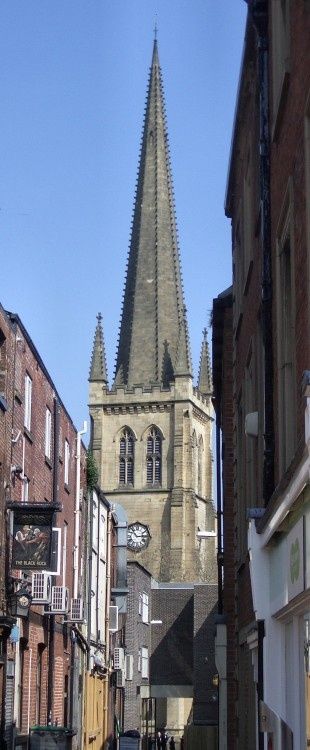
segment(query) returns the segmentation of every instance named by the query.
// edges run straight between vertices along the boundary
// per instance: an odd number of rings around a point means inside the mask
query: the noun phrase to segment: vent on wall
[[[125,665],[125,655],[124,648],[120,647],[115,647],[114,650],[114,669],[117,670],[123,670]]]
[[[32,573],[32,602],[41,604],[46,603],[50,603],[51,599],[51,576],[45,573],[41,573]]]
[[[61,586],[52,586],[51,611],[54,613],[68,613],[68,608],[69,592],[67,587]]]
[[[72,600],[71,598],[70,609],[70,620],[74,622],[82,622],[84,619],[84,603],[82,598],[73,598]]]

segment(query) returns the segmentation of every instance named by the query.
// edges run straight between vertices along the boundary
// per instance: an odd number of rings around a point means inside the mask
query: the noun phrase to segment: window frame
[[[162,481],[162,435],[159,429],[153,424],[147,432],[146,443],[146,485],[149,487],[156,487],[161,485]],[[151,450],[149,448],[151,442]],[[156,448],[158,444],[159,449]],[[151,470],[149,473],[149,466]]]
[[[49,460],[51,460],[52,452],[52,415],[51,411],[48,406],[46,406],[45,419],[45,457]]]
[[[70,454],[70,446],[69,442],[66,437],[64,443],[64,482],[65,486],[69,486],[69,474]]]
[[[294,265],[293,200],[293,194],[292,177],[288,183],[277,229],[276,238],[276,304],[277,326],[277,369],[278,427],[277,432],[279,473],[280,477],[284,474],[294,456],[296,448],[296,360],[295,337],[295,270]],[[290,286],[289,292],[290,298],[290,327],[289,340],[284,337],[288,331],[286,325],[288,308],[284,302],[283,287],[288,270],[287,259],[288,246],[289,246]],[[288,379],[290,379],[290,397],[286,400],[285,395]],[[291,361],[287,361],[290,353]]]
[[[33,382],[28,372],[26,372],[25,377],[25,388],[24,411],[24,426],[30,433],[31,429],[32,405],[32,398]]]
[[[149,677],[149,652],[148,647],[144,646],[142,646],[140,650],[141,652],[141,678],[144,679],[148,679]]]
[[[135,456],[135,437],[133,431],[127,426],[122,429],[119,440],[118,472],[118,476],[119,486],[134,486]]]

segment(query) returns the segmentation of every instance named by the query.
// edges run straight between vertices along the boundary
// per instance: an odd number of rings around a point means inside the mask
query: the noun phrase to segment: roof
[[[116,363],[115,385],[129,385],[159,383],[169,384],[178,365],[179,374],[190,374],[191,367],[185,308],[183,296],[172,183],[163,89],[157,43],[155,38],[148,88],[132,226]]]

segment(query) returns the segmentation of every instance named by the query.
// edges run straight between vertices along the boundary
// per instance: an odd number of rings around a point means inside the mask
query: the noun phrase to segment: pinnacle
[[[90,369],[89,381],[92,382],[96,381],[106,383],[108,382],[104,342],[102,324],[102,316],[100,312],[97,315],[97,324],[95,332]]]

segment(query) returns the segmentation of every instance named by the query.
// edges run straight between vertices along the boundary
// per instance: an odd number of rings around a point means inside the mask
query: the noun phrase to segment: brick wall
[[[131,681],[127,680],[125,688],[124,715],[124,730],[132,729],[137,727],[141,728],[141,686],[149,686],[149,679],[142,678],[141,670],[138,672],[138,659],[139,651],[142,646],[148,648],[149,658],[151,651],[150,645],[151,643],[151,576],[149,572],[138,563],[131,561],[127,565],[127,580],[128,586],[127,609],[127,615],[125,633],[126,653],[133,655],[133,678]],[[148,624],[144,623],[141,614],[139,614],[139,598],[144,592],[149,598],[149,620]]]
[[[69,586],[69,596],[73,596],[73,568],[76,478],[76,456],[77,432],[36,349],[20,319],[14,315],[9,316],[0,308],[0,328],[6,337],[6,396],[8,407],[6,413],[0,408],[0,461],[8,498],[20,502],[23,498],[23,479],[21,475],[10,475],[10,464],[22,466],[28,482],[28,502],[57,501],[62,505],[62,511],[56,514],[56,525],[62,530],[60,575],[53,576],[53,584]],[[19,704],[15,708],[18,719],[17,724],[19,730],[27,731],[28,723],[47,722],[49,704],[53,720],[62,725],[65,709],[68,720],[68,706],[69,696],[65,694],[65,683],[70,685],[71,647],[70,634],[62,616],[43,617],[44,607],[32,604],[29,617],[20,622],[22,658],[16,657],[16,675],[18,680],[19,662],[22,672],[19,691]],[[25,374],[32,379],[31,422],[29,430],[24,426],[25,404]],[[81,559],[84,552],[84,520],[80,512],[80,547],[78,581],[79,594],[83,594],[84,582],[83,577],[85,566]],[[45,426],[46,408],[50,409],[52,420],[52,444],[50,457],[45,456]],[[81,453],[81,512],[84,507],[82,497],[86,487],[86,451],[82,444]],[[70,447],[67,484],[64,475],[64,442],[66,438]],[[0,558],[0,598],[3,576],[3,554]],[[15,657],[16,647],[11,647],[9,655]],[[63,567],[65,563],[66,569],[65,581],[63,581]],[[1,531],[2,540],[5,532],[2,520]],[[5,499],[3,494],[0,498],[3,507]],[[9,571],[19,578],[21,573]],[[6,553],[9,560],[10,545]],[[31,586],[31,573],[27,580]]]

